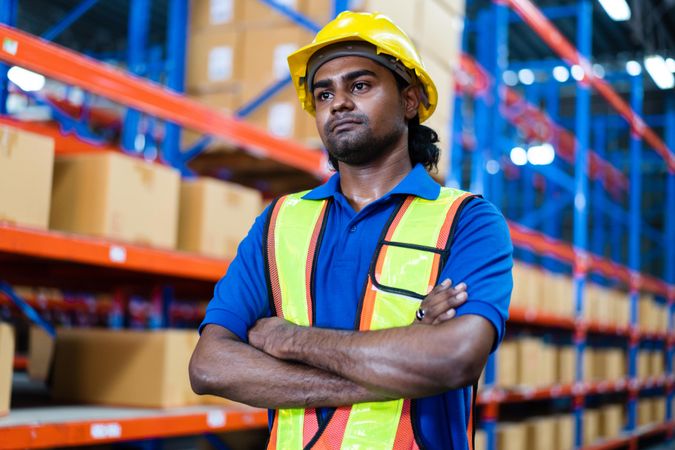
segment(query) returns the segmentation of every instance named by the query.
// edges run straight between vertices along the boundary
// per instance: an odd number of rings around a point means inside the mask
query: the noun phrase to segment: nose
[[[354,104],[349,93],[339,91],[334,94],[333,102],[332,100],[331,105],[331,112],[333,113],[352,110],[354,109]]]

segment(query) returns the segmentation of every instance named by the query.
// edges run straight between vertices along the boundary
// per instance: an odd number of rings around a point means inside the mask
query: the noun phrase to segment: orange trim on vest
[[[273,301],[277,315],[283,317],[281,292],[276,262],[275,247],[275,233],[269,233],[268,231],[267,253],[271,287]],[[271,215],[269,229],[274,231],[279,211],[286,197],[282,197],[276,203]]]
[[[468,421],[467,432],[467,438],[469,450],[474,450],[474,441],[473,422],[474,415],[473,392],[473,387],[471,387],[471,396],[472,400],[470,408],[470,413]]]
[[[313,305],[311,289],[311,282],[314,265],[314,258],[316,253],[318,240],[320,234],[327,208],[328,202],[324,202],[322,209],[312,234],[306,262],[306,285],[305,287],[309,326],[313,326]]]
[[[315,436],[319,429],[318,420],[315,408],[309,408],[305,410],[303,430],[303,447],[307,446],[309,443]]]
[[[312,450],[339,450],[342,444],[342,443],[351,411],[351,407],[342,406],[335,410],[329,422],[316,443],[312,446]]]
[[[456,216],[459,209],[469,197],[473,197],[474,195],[470,193],[466,193],[456,199],[452,204],[449,210],[444,223],[439,234],[439,238],[437,242],[437,249],[445,249],[448,243],[450,235],[451,228]]]
[[[278,410],[275,410],[274,415],[273,425],[267,447],[265,448],[268,450],[276,450],[277,439],[278,431]]]

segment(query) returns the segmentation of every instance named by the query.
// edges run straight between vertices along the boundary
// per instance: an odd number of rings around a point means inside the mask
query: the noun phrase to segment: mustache
[[[364,114],[342,114],[344,115],[337,116],[330,120],[324,125],[324,129],[327,134],[333,131],[336,127],[345,123],[355,123],[368,124],[368,117]]]

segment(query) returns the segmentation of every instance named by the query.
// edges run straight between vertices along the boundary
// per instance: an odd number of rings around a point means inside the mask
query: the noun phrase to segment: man
[[[470,447],[474,388],[488,356],[503,336],[511,288],[512,248],[504,219],[488,202],[458,190],[442,188],[425,172],[438,162],[437,134],[420,124],[433,113],[438,93],[408,37],[387,18],[376,14],[344,12],[318,33],[312,44],[289,56],[289,66],[302,105],[314,117],[336,173],[327,183],[307,193],[291,194],[273,203],[256,221],[223,279],[218,284],[201,328],[202,334],[189,368],[194,390],[270,409],[271,435],[268,448],[287,449],[466,449]],[[450,279],[463,282],[452,288]]]

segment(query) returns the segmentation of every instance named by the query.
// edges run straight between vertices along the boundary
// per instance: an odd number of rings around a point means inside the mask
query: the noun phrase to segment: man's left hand
[[[258,320],[252,328],[248,331],[249,344],[258,349],[268,354],[277,358],[283,358],[283,349],[288,347],[291,339],[298,326],[280,317],[270,317]]]

